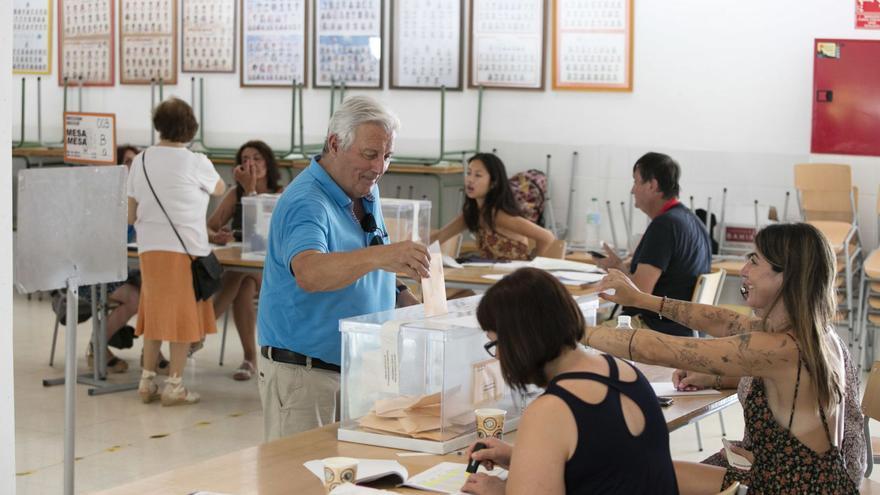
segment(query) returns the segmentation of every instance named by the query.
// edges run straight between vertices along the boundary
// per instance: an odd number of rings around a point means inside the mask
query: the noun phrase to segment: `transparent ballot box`
[[[450,314],[425,319],[422,305],[341,320],[342,347],[341,394],[341,422],[338,435],[339,440],[438,454],[443,454],[466,447],[476,439],[474,410],[478,408],[499,408],[507,411],[503,431],[511,431],[517,427],[523,405],[521,400],[515,399],[501,377],[499,363],[488,355],[483,346],[489,341],[476,322],[475,311],[479,296],[450,301]]]
[[[262,194],[255,196],[248,196],[242,197],[242,244],[241,253],[242,259],[259,260],[265,259],[271,216],[280,194]]]
[[[389,236],[392,243],[407,240],[416,241],[425,244],[429,244],[431,225],[431,202],[424,200],[413,200],[389,198],[381,198],[382,213]]]
[[[339,440],[437,454],[443,454],[464,448],[476,440],[475,409],[494,408],[505,410],[504,432],[515,430],[527,401],[541,392],[537,389],[529,391],[527,399],[505,385],[500,373],[500,364],[485,352],[484,347],[488,340],[476,321],[475,312],[481,295],[449,301],[449,314],[425,319],[422,305],[340,320],[342,342],[341,392]],[[589,323],[595,324],[598,298],[593,294],[576,297],[576,301]]]

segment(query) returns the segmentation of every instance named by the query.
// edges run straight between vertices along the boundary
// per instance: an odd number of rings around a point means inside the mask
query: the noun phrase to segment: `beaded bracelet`
[[[661,302],[660,309],[659,307],[658,315],[659,319],[663,320],[663,316],[662,314],[667,300],[667,296],[663,296]]]

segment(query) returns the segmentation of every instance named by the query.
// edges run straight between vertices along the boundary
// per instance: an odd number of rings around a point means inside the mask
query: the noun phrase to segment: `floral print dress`
[[[722,488],[738,480],[749,487],[748,494],[858,494],[858,487],[848,475],[840,449],[833,445],[824,410],[820,405],[819,410],[823,427],[831,446],[828,451],[820,454],[807,447],[790,432],[800,381],[802,363],[798,369],[792,409],[787,430],[778,423],[769,407],[762,379],[754,378],[744,411],[746,427],[753,442],[754,461],[751,470],[743,471],[729,466],[725,475]]]
[[[514,261],[529,260],[529,248],[527,244],[510,238],[499,232],[484,228],[480,228],[477,232],[477,238],[479,251],[482,258],[503,261]]]

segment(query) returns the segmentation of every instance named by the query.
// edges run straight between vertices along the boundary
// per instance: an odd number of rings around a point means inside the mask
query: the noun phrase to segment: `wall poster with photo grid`
[[[471,5],[471,37],[469,61],[470,69],[469,86],[542,90],[544,86],[544,68],[546,4],[544,0],[472,0]]]
[[[14,0],[13,7],[13,56],[12,65],[14,74],[51,74],[52,38],[51,34],[52,20],[52,0]]]
[[[182,0],[182,65],[182,72],[235,72],[235,46],[236,0]]]
[[[241,86],[291,86],[294,82],[306,84],[306,39],[307,0],[243,0],[241,18]]]
[[[554,4],[553,25],[553,89],[632,91],[633,0],[556,0]]]
[[[71,84],[78,84],[80,80],[85,86],[111,86],[115,84],[114,45],[115,30],[114,15],[114,0],[58,0],[59,19],[58,24],[59,40],[58,75],[59,85],[63,85],[66,76]]]
[[[392,88],[439,88],[444,86],[448,89],[462,89],[462,24],[463,0],[391,0],[391,38],[390,51]]]
[[[177,84],[177,2],[173,0],[120,0],[119,26],[120,32],[120,83],[125,84],[148,84],[153,79],[162,80],[163,84]]]
[[[314,87],[330,87],[334,82],[338,84],[343,83],[348,87],[382,88],[382,62],[383,0],[315,0],[314,27]]]

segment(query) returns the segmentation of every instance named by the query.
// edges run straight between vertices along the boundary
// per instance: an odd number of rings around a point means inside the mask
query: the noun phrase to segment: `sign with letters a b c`
[[[64,112],[64,162],[73,163],[103,165],[117,165],[116,148],[115,114],[72,112]]]

